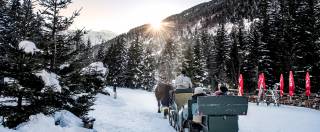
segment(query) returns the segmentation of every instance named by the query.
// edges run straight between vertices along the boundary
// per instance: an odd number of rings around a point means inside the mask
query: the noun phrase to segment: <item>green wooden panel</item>
[[[238,116],[210,116],[206,118],[208,118],[208,122],[207,123],[209,124],[207,132],[238,132]]]
[[[245,115],[247,114],[248,106],[248,98],[244,97],[236,96],[206,96],[202,97],[198,97],[198,101],[199,112],[203,114],[204,115]]]

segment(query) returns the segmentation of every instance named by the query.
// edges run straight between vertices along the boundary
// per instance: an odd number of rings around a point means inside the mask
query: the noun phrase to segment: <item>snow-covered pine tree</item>
[[[230,83],[230,79],[227,76],[227,69],[228,71],[227,62],[231,61],[230,60],[230,45],[231,43],[229,38],[224,27],[224,24],[219,24],[219,26],[216,37],[215,38],[215,47],[216,45],[215,51],[214,60],[211,61],[214,61],[214,68],[215,70],[213,76],[214,74],[215,80],[219,83]]]
[[[248,89],[249,92],[252,92],[257,89],[258,71],[258,48],[261,40],[261,36],[259,31],[258,30],[256,23],[253,23],[251,26],[250,30],[247,37],[246,38],[247,43],[244,46],[244,57],[243,62],[242,73],[244,77],[244,87]]]
[[[184,61],[182,63],[182,70],[186,71],[187,76],[191,77],[191,80],[194,85],[193,78],[194,80],[193,76],[194,78],[194,60],[195,62],[194,53],[193,45],[194,44],[190,43],[189,44],[188,43],[184,52]]]
[[[316,50],[317,50],[315,54],[316,55],[319,57],[320,55],[320,0],[315,0],[314,8],[315,12],[314,16],[316,21],[315,22],[315,29],[314,36],[316,39],[315,44],[314,42],[315,46]],[[311,78],[311,85],[314,86],[320,85],[320,84],[317,80],[317,78],[320,78],[320,74],[319,76],[320,71],[314,71],[313,74],[316,74],[311,76],[315,76]],[[311,89],[312,94],[313,93],[320,92],[320,89]],[[319,58],[315,64],[317,66],[315,67],[320,67],[320,59]],[[319,70],[320,68],[318,68]]]
[[[303,83],[305,79],[305,74],[307,70],[315,77],[319,77],[319,66],[316,65],[317,61],[319,61],[319,56],[315,53],[319,50],[318,47],[315,42],[317,38],[314,36],[316,35],[315,26],[316,21],[315,16],[315,4],[316,4],[314,0],[299,0],[298,3],[297,12],[296,10],[297,16],[296,20],[297,24],[296,48],[297,50],[296,55],[296,63],[297,67],[295,71],[296,71],[296,79],[294,80],[297,80],[296,87],[296,91],[294,91],[298,94],[303,94],[305,91],[305,83]],[[317,79],[313,78],[311,78],[314,86]]]
[[[169,38],[165,40],[165,45],[160,55],[159,62],[158,61],[159,70],[158,68],[159,76],[160,81],[167,83],[171,83],[171,82],[175,77],[177,65],[178,65],[177,60],[178,59],[177,54],[177,45],[174,41],[173,39]]]
[[[214,41],[213,42],[213,37],[210,35],[209,35],[207,31],[202,31],[199,36],[201,40],[202,45],[201,46],[205,61],[206,66],[205,67],[206,70],[204,74],[205,74],[205,78],[203,84],[204,82],[204,86],[206,86],[210,85],[209,67],[209,65],[210,57],[209,59],[210,53],[210,49],[213,45]]]
[[[42,112],[42,109],[46,104],[39,103],[39,98],[41,98],[41,91],[44,85],[43,81],[35,74],[43,68],[42,61],[43,63],[42,56],[39,52],[40,50],[36,47],[39,42],[36,36],[41,32],[38,28],[34,28],[32,24],[36,24],[36,26],[40,26],[40,21],[36,19],[35,15],[32,10],[33,6],[30,0],[21,1],[13,0],[8,2],[7,10],[3,12],[6,19],[3,19],[0,26],[5,30],[1,30],[1,34],[5,33],[4,37],[1,35],[0,43],[3,50],[3,54],[1,54],[1,60],[0,75],[8,79],[10,79],[2,87],[0,94],[5,97],[13,98],[13,102],[17,103],[17,105],[1,106],[0,115],[6,119],[4,125],[11,128],[28,119],[30,115]],[[34,41],[36,43],[24,40],[26,39]],[[0,8],[5,8],[5,5]]]
[[[81,30],[78,30],[71,32],[68,31],[69,28],[79,14],[79,10],[74,12],[71,17],[67,17],[61,16],[61,11],[66,8],[73,2],[70,0],[39,0],[39,4],[42,8],[41,16],[43,19],[44,26],[42,27],[43,33],[43,38],[41,42],[43,51],[45,56],[46,62],[44,63],[49,70],[49,73],[54,74],[54,72],[60,76],[61,91],[62,95],[54,91],[48,91],[50,94],[44,97],[42,101],[47,102],[45,103],[50,105],[44,109],[45,113],[49,113],[61,109],[65,109],[70,110],[79,116],[83,116],[83,114],[88,112],[90,105],[92,102],[91,98],[92,98],[91,92],[95,93],[98,91],[94,91],[102,87],[99,85],[95,85],[93,89],[91,86],[91,90],[86,90],[87,88],[85,84],[87,78],[83,76],[79,75],[82,68],[88,64],[87,59],[81,57],[81,54],[86,54],[90,47],[81,39],[85,31]],[[74,103],[75,99],[74,96],[84,91],[89,94],[83,94],[82,97],[87,99]],[[72,111],[75,109],[81,110],[81,112],[77,111]],[[52,86],[50,87],[54,88],[57,86]]]
[[[44,31],[44,35],[45,39],[43,43],[45,48],[45,53],[47,57],[47,60],[51,60],[48,63],[51,71],[56,71],[60,65],[64,64],[64,62],[70,59],[73,55],[75,50],[74,51],[74,46],[75,46],[77,42],[71,40],[75,37],[71,34],[65,33],[71,25],[76,17],[79,15],[80,10],[75,11],[72,15],[71,17],[67,17],[61,16],[60,12],[64,9],[68,7],[68,5],[72,3],[72,1],[70,0],[39,0],[39,5],[45,9],[42,11],[42,15],[44,19],[45,24],[43,29]]]
[[[195,45],[193,47],[194,58],[193,67],[194,68],[192,77],[193,83],[196,86],[204,86],[204,84],[206,80],[207,77],[206,58],[204,54],[205,53],[203,48],[205,44],[205,43],[202,42],[200,36],[195,36],[197,37],[195,41]]]
[[[97,55],[97,60],[104,60],[105,56],[104,47],[103,46],[99,46],[99,49]],[[88,40],[89,42],[89,39]]]
[[[61,94],[65,95],[65,96],[67,100],[64,109],[71,111],[74,114],[80,117],[84,117],[86,116],[88,111],[93,109],[91,107],[93,104],[94,100],[94,96],[98,93],[104,92],[103,89],[105,85],[107,73],[108,73],[108,69],[106,69],[102,62],[95,62],[84,68],[82,68],[83,66],[83,62],[79,61],[74,61],[76,62],[71,63],[69,67],[66,68],[70,70],[70,72],[63,78],[65,81],[61,84],[67,86],[67,89]]]
[[[5,59],[4,57],[5,53],[4,45],[3,45],[5,32],[6,28],[5,29],[6,22],[6,18],[8,14],[7,13],[8,10],[7,5],[7,1],[5,0],[0,0],[0,15],[1,13],[0,18],[0,35],[1,33],[0,38],[0,55],[1,59],[0,60]],[[0,79],[1,81],[1,76]],[[2,62],[1,64],[3,64]]]
[[[121,36],[116,37],[116,43],[111,44],[107,52],[103,61],[105,65],[108,65],[109,71],[109,73],[107,79],[107,85],[115,86],[117,87],[124,86],[124,77],[126,69],[127,59],[127,50],[125,46],[126,46],[126,41],[122,34]]]
[[[142,72],[142,77],[141,75],[142,81],[142,88],[149,91],[152,91],[154,86],[155,86],[156,82],[155,78],[155,74],[156,62],[155,57],[152,53],[152,50],[150,48],[146,48],[144,52],[144,57]]]
[[[217,86],[217,82],[215,74],[216,72],[215,65],[216,67],[215,58],[215,57],[217,53],[216,51],[217,47],[215,43],[215,41],[214,37],[210,37],[208,42],[210,42],[206,45],[208,45],[207,49],[208,49],[207,60],[208,77],[209,84],[212,90],[216,90],[215,89]]]
[[[232,79],[231,80],[231,84],[235,87],[238,82],[240,59],[239,48],[240,42],[238,42],[242,40],[238,40],[238,32],[236,28],[233,28],[230,34],[231,43],[232,43],[231,47],[230,56],[230,62],[227,63],[228,67],[229,67],[228,74],[228,78]],[[241,31],[241,28],[238,29]],[[242,39],[241,37],[240,39]]]
[[[128,61],[126,69],[125,78],[125,85],[130,88],[140,88],[142,85],[142,80],[141,75],[142,77],[143,59],[143,49],[139,34],[136,34],[135,37],[128,50]]]
[[[260,15],[257,17],[261,20],[257,22],[259,30],[260,33],[261,31],[261,40],[259,43],[258,51],[259,61],[258,65],[259,67],[259,72],[263,72],[265,76],[267,89],[268,88],[272,88],[272,87],[275,82],[275,77],[273,74],[273,65],[274,61],[272,57],[273,46],[273,42],[272,40],[274,35],[272,30],[270,27],[274,21],[270,14],[272,10],[270,7],[271,0],[262,0],[259,6],[260,10]]]

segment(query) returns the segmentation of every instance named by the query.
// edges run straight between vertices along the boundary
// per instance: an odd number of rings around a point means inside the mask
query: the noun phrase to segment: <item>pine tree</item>
[[[245,54],[244,52],[243,68],[242,73],[243,71],[244,81],[244,87],[248,89],[249,93],[250,92],[254,91],[257,87],[258,73],[258,63],[259,59],[258,57],[259,53],[257,49],[258,49],[261,39],[261,35],[257,27],[256,23],[253,23],[251,26],[248,36],[246,39],[247,42],[245,46],[244,45]]]
[[[215,38],[215,47],[216,45],[215,52],[216,52],[214,56],[214,65],[215,69],[214,74],[213,74],[217,82],[222,83],[230,83],[230,79],[227,76],[227,62],[231,61],[230,60],[230,40],[227,35],[223,24],[220,24],[217,32],[217,36]]]
[[[186,71],[187,76],[191,77],[195,77],[194,76],[194,65],[195,57],[194,59],[195,54],[194,56],[194,51],[192,43],[189,43],[187,46],[186,50],[184,52],[184,60],[182,66],[182,70]],[[193,78],[191,78],[191,80],[194,84],[193,80],[194,82]]]
[[[166,40],[164,48],[161,53],[158,64],[159,66],[159,75],[160,81],[167,83],[171,83],[171,81],[175,78],[175,74],[177,69],[176,69],[178,64],[177,63],[177,58],[178,60],[177,54],[178,54],[176,50],[177,50],[177,44],[174,43],[173,39],[170,38]]]
[[[203,44],[204,46],[204,44],[199,37],[196,40],[194,47],[193,46],[194,57],[193,68],[194,66],[193,76],[191,76],[194,84],[196,85],[194,86],[203,86],[205,82],[207,77],[206,60],[204,53]]]
[[[209,81],[211,80],[210,77],[209,72],[210,74],[209,70],[210,66],[210,50],[213,45],[214,41],[213,42],[213,37],[209,35],[207,31],[202,31],[200,35],[201,42],[202,44],[201,46],[205,61],[205,66],[204,70],[205,68],[204,75],[205,73],[204,85],[206,86],[210,85],[211,82]]]
[[[238,78],[237,78],[239,75],[240,59],[239,49],[241,38],[238,39],[238,32],[236,30],[238,29],[233,28],[231,32],[230,37],[232,45],[230,55],[230,62],[228,64],[229,69],[228,76],[231,80],[231,82],[233,85],[237,84]],[[239,33],[240,35],[241,28],[239,28]]]
[[[142,84],[141,76],[142,74],[142,67],[143,69],[142,62],[143,48],[139,38],[141,36],[137,35],[136,35],[134,40],[128,50],[128,61],[126,69],[125,78],[125,82],[127,87],[134,88],[140,88]]]
[[[71,59],[74,53],[73,50],[74,52],[73,46],[78,44],[77,43],[76,41],[71,41],[77,36],[73,36],[69,34],[63,34],[63,32],[67,30],[70,27],[74,20],[79,14],[79,10],[74,12],[72,16],[68,18],[60,15],[63,8],[64,10],[68,5],[72,3],[72,1],[70,0],[39,0],[39,4],[45,9],[42,13],[42,15],[44,18],[45,22],[44,35],[45,39],[43,43],[45,48],[45,54],[47,55],[47,59],[51,61],[49,62],[48,62],[51,71],[57,71],[57,68],[67,60]]]
[[[319,60],[319,56],[316,54],[318,46],[315,43],[317,38],[313,35],[317,34],[315,32],[315,26],[314,26],[316,22],[315,15],[315,11],[314,7],[315,5],[315,1],[313,0],[302,0],[298,2],[297,12],[296,10],[297,16],[296,20],[297,24],[297,34],[296,39],[297,44],[296,47],[296,61],[295,63],[297,67],[295,68],[296,74],[297,82],[304,82],[305,72],[299,72],[302,71],[310,71],[312,75],[313,74],[318,77],[319,75],[319,67],[315,63]],[[300,94],[304,94],[305,84],[303,83],[296,83],[296,89],[297,87],[296,93]]]
[[[270,5],[270,0],[262,0],[260,4],[260,14],[259,19],[260,17],[261,21],[257,22],[259,30],[261,34],[261,40],[259,43],[258,51],[259,61],[258,65],[259,67],[259,72],[263,72],[265,75],[267,88],[272,88],[273,85],[275,81],[275,76],[272,74],[274,69],[273,68],[274,59],[271,52],[275,48],[273,44],[272,37],[273,36],[274,36],[272,29],[270,27],[274,21],[270,14],[271,10]]]
[[[124,75],[126,70],[127,56],[127,50],[125,46],[126,40],[121,35],[116,38],[116,43],[113,44],[112,43],[107,52],[103,62],[104,62],[105,65],[108,65],[109,71],[109,73],[107,79],[107,84],[113,86],[119,87],[120,86],[124,86]]]
[[[4,45],[4,35],[6,28],[5,29],[6,25],[6,18],[8,14],[7,13],[8,10],[6,4],[7,6],[7,1],[5,0],[0,0],[0,15],[1,13],[0,18],[0,34],[3,34],[1,35],[0,36],[0,54],[1,60],[6,58],[4,58],[5,53],[5,49],[3,43]]]
[[[43,112],[43,108],[48,104],[42,103],[44,104],[39,103],[39,98],[43,97],[41,91],[44,86],[44,82],[38,77],[35,74],[44,67],[42,64],[43,57],[39,52],[33,53],[26,53],[19,47],[19,43],[27,39],[34,41],[37,47],[39,38],[37,36],[40,32],[39,28],[34,28],[35,25],[39,26],[41,22],[37,20],[36,16],[33,12],[33,6],[30,0],[25,0],[21,2],[16,0],[13,0],[8,3],[8,10],[4,11],[6,19],[2,19],[1,27],[5,30],[1,30],[1,33],[6,33],[6,35],[2,36],[0,42],[4,52],[1,56],[1,66],[0,71],[1,75],[14,81],[12,83],[8,83],[3,86],[1,92],[1,96],[17,98],[17,106],[5,106],[1,107],[1,116],[6,118],[4,125],[11,128],[28,119],[30,115],[35,114],[39,112]],[[30,104],[23,104],[22,101],[30,102]],[[3,8],[4,6],[0,7]]]
[[[145,51],[143,57],[144,55],[142,73],[141,79],[142,77],[142,88],[146,89],[144,90],[152,91],[154,86],[155,86],[156,81],[155,78],[155,71],[156,65],[155,67],[156,62],[155,58],[152,54],[152,50],[149,48],[148,47]]]
[[[105,57],[104,51],[104,47],[102,46],[100,46],[97,54],[97,60],[103,60]]]

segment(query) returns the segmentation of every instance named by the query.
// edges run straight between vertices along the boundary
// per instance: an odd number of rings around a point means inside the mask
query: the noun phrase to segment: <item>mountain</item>
[[[108,51],[108,47],[113,44],[116,44],[118,39],[121,38],[125,40],[125,44],[130,48],[131,43],[135,41],[136,38],[139,38],[139,43],[143,44],[145,49],[146,47],[150,48],[155,56],[156,60],[158,60],[160,56],[159,55],[164,47],[167,40],[172,40],[176,44],[177,52],[179,57],[175,63],[175,69],[180,69],[181,69],[184,58],[183,52],[185,51],[189,44],[194,45],[195,37],[205,32],[211,36],[215,36],[218,29],[219,23],[226,23],[226,28],[228,29],[228,33],[230,33],[232,28],[239,23],[243,23],[248,28],[254,19],[257,13],[257,0],[213,0],[208,2],[203,3],[190,8],[178,14],[170,16],[163,20],[163,28],[159,31],[154,31],[151,26],[147,24],[136,27],[130,30],[126,33],[121,34],[114,38],[98,46],[93,47],[92,54],[95,58],[102,58],[105,56],[98,57],[98,51],[105,53]],[[177,75],[176,70],[175,70],[173,75]]]
[[[191,34],[201,30],[206,30],[214,34],[212,30],[216,30],[217,23],[229,23],[232,29],[232,23],[240,23],[243,19],[247,23],[249,23],[256,18],[257,12],[258,0],[214,0],[197,5],[182,12],[181,13],[170,16],[163,20],[163,22],[169,24],[164,27],[166,33],[170,33],[169,37],[177,39],[187,38],[191,36]],[[150,31],[151,25],[145,24],[130,30],[126,33],[124,33],[105,43],[100,46],[104,47],[114,42],[117,38],[122,37],[127,38],[127,41],[130,41],[136,35],[142,36],[142,38],[146,40],[145,43],[153,43],[153,41],[149,41],[154,39],[159,36]]]
[[[160,30],[153,29],[151,25],[146,24],[132,29],[98,46],[93,47],[91,56],[96,60],[108,60],[107,52],[108,54],[110,45],[115,45],[124,44],[128,53],[133,45],[142,45],[144,51],[151,50],[152,54],[156,61],[156,78],[159,80],[165,79],[170,82],[182,69],[187,70],[196,86],[207,86],[210,84],[215,89],[217,83],[222,83],[227,85],[231,88],[237,88],[237,81],[240,73],[244,74],[245,86],[249,93],[256,89],[258,77],[259,73],[264,73],[266,80],[266,87],[270,88],[275,88],[280,74],[289,75],[289,71],[295,71],[295,79],[297,82],[304,82],[305,76],[305,72],[308,71],[314,76],[311,80],[311,85],[315,86],[320,85],[315,78],[320,78],[320,49],[319,45],[320,39],[320,2],[315,0],[213,0],[192,7],[180,13],[168,17],[162,21],[163,24]],[[296,94],[304,94],[304,83],[300,83],[296,85]],[[313,90],[313,92],[320,92],[318,87]],[[284,80],[288,83],[289,77],[285,76]],[[142,65],[145,59],[142,59]],[[126,59],[130,61],[130,57]]]

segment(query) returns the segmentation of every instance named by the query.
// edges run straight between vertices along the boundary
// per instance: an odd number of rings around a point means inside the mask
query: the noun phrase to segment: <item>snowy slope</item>
[[[161,114],[156,113],[157,106],[156,105],[156,101],[153,93],[140,90],[134,90],[121,88],[117,90],[118,92],[118,99],[114,99],[111,97],[99,94],[95,103],[94,110],[89,114],[97,119],[94,128],[98,131],[123,132],[171,132],[175,131],[169,125],[167,120],[163,119]],[[319,132],[320,128],[320,111],[310,109],[287,106],[273,107],[275,106],[257,106],[254,104],[249,104],[248,116],[239,116],[239,132],[303,132],[301,131],[310,132]]]

